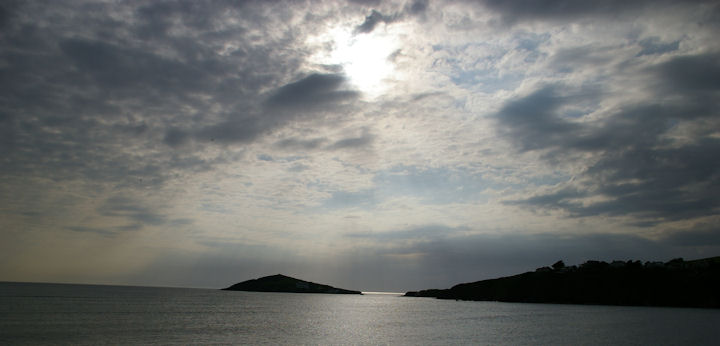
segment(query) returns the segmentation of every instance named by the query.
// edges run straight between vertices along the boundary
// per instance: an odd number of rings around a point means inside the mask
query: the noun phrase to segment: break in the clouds
[[[240,280],[279,272],[333,285],[364,290],[405,290],[436,287],[534,269],[561,259],[570,264],[590,259],[662,259],[718,255],[720,248],[720,50],[720,7],[713,1],[347,1],[221,1],[85,2],[13,1],[0,4],[0,254],[0,280],[82,282],[221,287]]]

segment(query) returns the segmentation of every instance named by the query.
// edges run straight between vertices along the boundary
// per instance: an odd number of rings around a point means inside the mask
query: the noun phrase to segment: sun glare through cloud
[[[394,78],[395,69],[392,59],[393,54],[399,49],[399,42],[394,34],[383,30],[378,30],[368,33],[355,33],[352,28],[338,27],[329,30],[321,38],[330,44],[331,50],[321,55],[313,57],[317,63],[341,67],[349,82],[354,88],[359,90],[365,99],[373,99],[384,93],[389,85],[388,81]]]

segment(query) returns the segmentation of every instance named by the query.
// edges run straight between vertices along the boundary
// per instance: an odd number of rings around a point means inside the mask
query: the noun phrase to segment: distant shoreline
[[[560,260],[551,267],[541,267],[534,271],[512,276],[455,285],[448,289],[433,289],[406,292],[405,297],[431,297],[441,299],[535,303],[550,303],[594,305],[649,306],[720,308],[720,256],[690,261],[684,261],[681,257],[667,262],[614,261],[610,263],[599,261],[588,261],[579,266],[567,266]]]

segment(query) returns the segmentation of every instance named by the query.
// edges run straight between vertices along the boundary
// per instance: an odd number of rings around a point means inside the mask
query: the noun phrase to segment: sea
[[[484,345],[720,345],[720,310],[710,309],[508,303],[441,300],[430,298],[403,297],[397,294],[340,295],[244,292],[202,289],[1,282],[0,287],[0,345],[191,345],[214,344],[251,345]]]

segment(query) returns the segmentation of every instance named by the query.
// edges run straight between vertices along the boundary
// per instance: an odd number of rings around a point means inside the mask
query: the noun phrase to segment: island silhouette
[[[578,266],[566,266],[563,261],[558,261],[550,267],[541,267],[534,271],[512,276],[455,285],[448,289],[434,289],[407,292],[404,296],[415,297],[432,297],[440,299],[540,303],[653,306],[720,308],[720,256],[689,261],[678,258],[665,262],[618,261],[608,262],[590,260]]]
[[[359,291],[356,291],[337,288],[327,285],[301,280],[280,274],[268,276],[237,283],[222,290],[238,291],[273,292],[302,293],[314,293],[337,294],[363,294]]]

